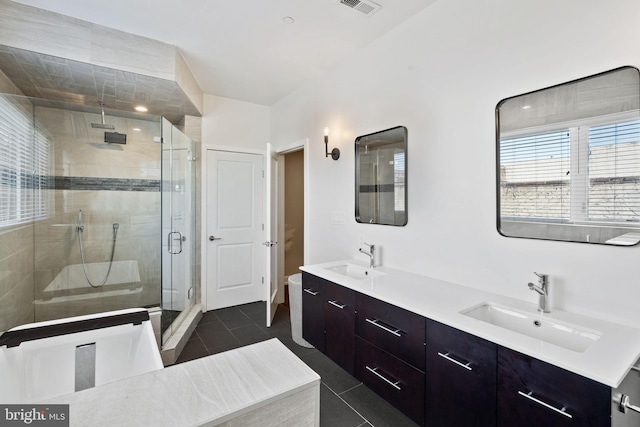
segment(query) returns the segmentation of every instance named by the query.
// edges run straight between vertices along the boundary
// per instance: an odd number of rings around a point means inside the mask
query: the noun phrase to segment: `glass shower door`
[[[171,336],[195,301],[194,283],[195,263],[195,207],[194,188],[195,178],[193,166],[193,142],[169,122],[163,118],[163,156],[162,204],[163,208],[162,295],[162,314],[163,344]]]

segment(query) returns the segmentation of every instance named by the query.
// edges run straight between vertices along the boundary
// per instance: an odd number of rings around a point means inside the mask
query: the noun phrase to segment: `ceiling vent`
[[[359,12],[365,15],[371,15],[380,9],[381,5],[368,0],[337,0],[337,3],[341,4]]]

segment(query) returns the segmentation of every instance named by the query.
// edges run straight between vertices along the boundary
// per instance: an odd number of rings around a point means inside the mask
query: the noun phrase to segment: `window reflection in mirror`
[[[364,223],[403,226],[407,224],[406,162],[407,142],[407,129],[403,125],[386,130],[357,137],[355,141],[355,160],[356,164],[355,189],[355,216],[357,222]]]
[[[640,242],[640,72],[634,67],[623,67],[600,74],[503,100],[496,107],[497,140],[498,230],[504,236],[631,246]]]

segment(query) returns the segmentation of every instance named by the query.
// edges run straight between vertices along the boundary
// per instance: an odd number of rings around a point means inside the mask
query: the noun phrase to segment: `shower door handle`
[[[183,239],[183,234],[178,231],[173,231],[169,233],[168,234],[168,252],[171,254],[180,254],[182,251],[182,242],[187,239]],[[173,250],[173,242],[174,242],[179,240],[180,244],[178,250],[176,251]],[[176,238],[172,237],[173,235],[177,235],[178,237]]]

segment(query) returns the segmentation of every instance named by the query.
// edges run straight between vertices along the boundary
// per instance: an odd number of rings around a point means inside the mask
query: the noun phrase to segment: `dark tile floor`
[[[328,427],[354,427],[363,426],[388,427],[417,426],[413,422],[340,367],[319,351],[299,346],[291,339],[291,328],[288,308],[280,304],[270,329],[265,326],[266,317],[264,301],[239,306],[206,312],[176,362],[179,363],[232,349],[276,337],[310,367],[321,376],[320,411],[320,425]]]

